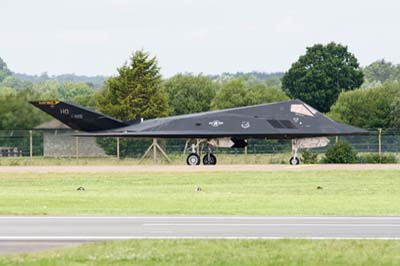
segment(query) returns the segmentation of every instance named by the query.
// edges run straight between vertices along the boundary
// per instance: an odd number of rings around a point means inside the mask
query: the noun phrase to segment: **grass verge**
[[[378,265],[385,266],[400,264],[400,241],[344,240],[319,240],[315,241],[309,240],[131,240],[129,241],[122,241],[87,244],[78,247],[28,254],[5,256],[0,256],[0,265],[59,266],[98,265],[183,265],[187,266],[194,265],[251,265],[296,266],[300,265],[327,266],[374,266]]]
[[[116,215],[141,214],[161,214],[260,215],[400,215],[400,183],[399,172],[395,170],[344,171],[296,171],[264,172],[216,172],[160,173],[125,173],[67,174],[63,173],[31,174],[26,173],[0,174],[0,214],[112,214]],[[77,187],[85,187],[85,191],[78,191]],[[196,187],[202,187],[200,192],[195,191]]]
[[[39,166],[62,165],[139,165],[139,164],[143,165],[149,164],[154,165],[154,160],[151,158],[146,158],[143,162],[140,158],[124,158],[119,160],[115,157],[97,158],[85,158],[85,157],[77,159],[72,157],[70,158],[47,158],[39,156],[36,156],[31,159],[28,157],[0,157],[0,166]],[[290,153],[274,153],[272,154],[217,154],[218,164],[288,164],[288,161],[291,156]],[[168,155],[171,160],[171,164],[176,165],[182,165],[186,164],[187,152],[185,156],[177,153]],[[163,157],[158,157],[157,164],[169,164]]]

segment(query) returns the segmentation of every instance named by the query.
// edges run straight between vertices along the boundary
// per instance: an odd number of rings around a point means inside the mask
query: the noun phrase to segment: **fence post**
[[[118,161],[120,158],[120,140],[118,136],[117,138],[117,157]]]
[[[380,163],[382,159],[382,128],[378,128],[378,142],[379,148],[378,146],[379,158]]]
[[[75,138],[75,144],[76,148],[75,146],[76,150],[76,159],[79,159],[79,138],[77,135]]]
[[[155,137],[153,140],[153,159],[155,164],[157,161],[157,152],[156,148],[157,144],[157,140]]]
[[[30,130],[29,133],[29,138],[30,148],[29,146],[30,154],[30,160],[32,160],[33,156],[33,137],[32,130]]]

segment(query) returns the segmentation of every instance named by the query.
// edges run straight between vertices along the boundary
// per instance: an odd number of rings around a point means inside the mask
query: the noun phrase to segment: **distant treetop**
[[[91,86],[95,88],[98,88],[103,86],[108,77],[100,75],[93,76],[89,76],[72,74],[50,75],[50,76],[45,72],[40,75],[32,75],[21,73],[13,73],[13,77],[14,76],[24,81],[27,81],[33,83],[39,83],[44,81],[53,80],[57,81],[61,83],[71,82],[76,83],[86,83]]]

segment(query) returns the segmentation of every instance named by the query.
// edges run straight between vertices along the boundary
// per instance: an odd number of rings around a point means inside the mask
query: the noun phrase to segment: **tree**
[[[307,48],[307,52],[299,58],[297,62],[293,63],[289,71],[284,74],[282,81],[282,86],[289,96],[293,98],[298,98],[304,101],[320,111],[325,112],[329,111],[331,106],[336,100],[340,92],[359,88],[363,82],[363,74],[360,69],[359,64],[355,56],[348,52],[347,46],[343,46],[332,42],[326,45],[318,44]]]
[[[150,58],[149,54],[142,51],[137,51],[130,57],[130,63],[118,68],[118,76],[109,78],[106,83],[104,88],[99,91],[96,96],[96,103],[97,107],[100,111],[116,118],[125,120],[134,119],[139,117],[146,118],[152,118],[165,116],[169,114],[170,110],[168,103],[167,95],[161,81],[161,76],[159,72],[159,68],[155,57]]]
[[[378,87],[362,89],[358,89],[353,91],[341,92],[337,101],[332,107],[331,111],[328,115],[335,120],[350,124],[356,126],[366,128],[388,128],[393,126],[393,111],[394,101],[400,94],[400,83],[396,82],[388,82]]]
[[[43,112],[29,104],[29,100],[36,100],[42,97],[28,88],[20,91],[15,91],[11,93],[4,93],[0,94],[0,130],[9,129],[31,129],[43,122],[49,120],[49,116]]]
[[[80,97],[81,98],[87,96],[94,96],[95,91],[93,87],[91,87],[86,83],[83,82],[75,83],[68,81],[61,84],[60,85],[58,89],[59,99],[71,101],[74,101],[76,97]]]
[[[59,92],[61,85],[58,81],[54,80],[46,80],[48,81],[37,82],[39,83],[34,83],[32,86],[32,92],[37,95],[41,95],[41,99],[59,99]]]
[[[195,76],[193,75],[187,75],[179,74],[169,79],[165,83],[166,91],[168,94],[169,103],[173,110],[173,115],[187,114],[192,113],[201,112],[210,110],[211,102],[215,96],[216,92],[216,85],[207,77],[200,75]]]
[[[281,90],[277,88],[272,87],[272,88],[267,87],[264,83],[257,81],[253,79],[247,81],[243,78],[234,78],[223,84],[218,91],[216,96],[212,102],[212,109],[221,109],[244,106],[266,103],[272,102],[283,101],[288,99],[287,95]]]
[[[390,115],[391,119],[391,127],[399,129],[400,127],[400,94],[394,98],[394,99],[391,105],[391,111]]]
[[[6,79],[6,77],[11,75],[12,74],[10,70],[8,69],[7,64],[2,60],[4,59],[0,58],[0,82],[2,82],[5,77]]]
[[[396,66],[395,66],[390,62],[388,62],[383,59],[374,62],[364,68],[363,73],[364,71],[365,82],[371,83],[377,81],[381,83],[385,83],[384,82],[393,78],[396,70]]]
[[[24,81],[18,78],[11,75],[6,77],[0,82],[0,87],[5,87],[12,88],[18,90],[24,89],[30,87],[32,83]]]

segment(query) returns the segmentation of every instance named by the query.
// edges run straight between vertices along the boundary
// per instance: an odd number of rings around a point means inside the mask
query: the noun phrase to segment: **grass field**
[[[0,166],[23,166],[36,165],[40,166],[55,165],[125,165],[154,164],[153,158],[147,158],[143,161],[138,158],[126,158],[118,160],[116,157],[96,158],[78,158],[80,159],[72,158],[45,158],[40,156],[36,156],[31,159],[28,157],[0,157]],[[290,153],[272,153],[270,154],[217,154],[218,164],[287,164],[290,157],[291,157]],[[182,154],[168,154],[169,158],[172,160],[171,164],[186,164],[186,159],[187,153],[184,157]],[[161,157],[157,159],[157,164],[169,164],[164,158]]]
[[[353,171],[339,170],[337,171],[315,171],[235,172],[137,173],[80,173],[76,174],[56,173],[43,174],[19,173],[0,173],[0,214],[167,214],[261,215],[400,215],[400,181],[399,170],[383,170]],[[82,185],[87,190],[83,192],[75,190]],[[202,187],[202,192],[195,192],[196,187]],[[319,185],[323,189],[316,189]]]
[[[23,255],[0,256],[0,265],[61,266],[96,265],[96,266],[121,265],[224,265],[228,266],[245,265],[297,266],[301,265],[324,266],[378,266],[400,265],[400,241],[342,240],[320,240],[316,241],[308,240],[129,240],[131,241],[109,242],[87,244],[77,247],[60,250],[48,251]]]

